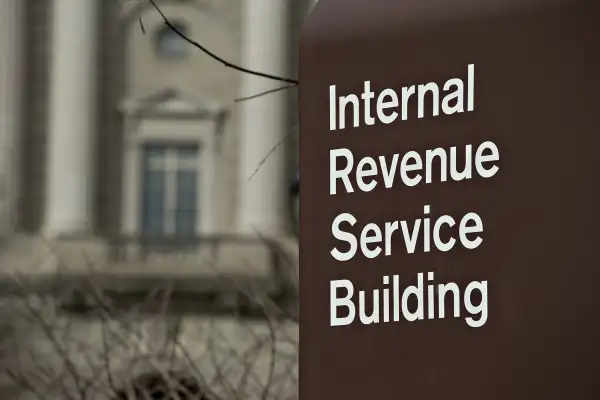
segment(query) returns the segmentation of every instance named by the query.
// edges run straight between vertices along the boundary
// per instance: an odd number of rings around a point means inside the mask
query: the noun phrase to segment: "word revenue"
[[[356,163],[354,155],[349,149],[343,148],[330,150],[329,185],[329,195],[337,194],[341,182],[346,193],[353,193],[356,188],[363,192],[370,192],[380,185],[387,189],[400,185],[407,187],[414,187],[421,184],[442,183],[449,181],[454,182],[473,179],[477,176],[486,179],[493,177],[499,170],[498,162],[500,158],[499,149],[493,141],[486,141],[476,146],[468,144],[458,150],[456,146],[446,149],[440,147],[419,152],[415,151],[409,151],[403,154],[394,154],[390,157],[381,156],[375,157],[363,157]]]

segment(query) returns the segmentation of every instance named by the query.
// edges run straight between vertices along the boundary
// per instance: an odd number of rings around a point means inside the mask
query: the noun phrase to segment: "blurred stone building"
[[[288,188],[296,168],[295,123],[295,88],[245,101],[236,100],[288,84],[230,69],[182,39],[164,23],[159,13],[148,0],[1,0],[0,9],[0,225],[6,252],[31,254],[36,251],[13,238],[42,238],[65,242],[103,244],[107,238],[146,236],[198,236],[240,235],[284,238],[291,235]],[[286,78],[296,78],[297,52],[301,25],[313,0],[164,0],[156,2],[172,24],[180,31],[226,61],[242,67]]]
[[[1,316],[9,328],[18,327],[13,336],[37,357],[31,362],[19,352],[13,354],[22,370],[59,372],[60,359],[40,328],[22,316],[29,314],[8,300],[15,272],[32,272],[34,282],[40,274],[52,279],[64,262],[78,278],[88,276],[89,260],[107,271],[134,271],[133,280],[109,275],[109,289],[139,290],[140,282],[146,289],[170,275],[182,291],[215,288],[203,261],[209,259],[224,273],[258,275],[272,272],[273,249],[263,243],[271,238],[295,261],[298,248],[291,231],[288,189],[297,168],[295,90],[283,91],[241,102],[235,101],[287,84],[236,71],[210,57],[172,32],[149,0],[0,0],[0,305],[6,306]],[[295,79],[300,28],[313,0],[155,0],[174,27],[226,61],[255,71]],[[224,359],[237,349],[242,353],[276,333],[277,355],[266,347],[253,370],[261,381],[270,375],[270,365],[284,372],[273,387],[286,398],[297,398],[297,323],[290,321],[273,331],[272,323],[221,316],[214,320],[202,314],[183,318],[180,336],[196,368],[210,378],[216,370],[206,354],[207,337],[220,337],[210,353]],[[143,329],[124,332],[132,340],[111,352],[117,375],[124,382],[138,374],[127,360],[143,356],[154,361],[162,356],[161,327],[173,323],[162,315],[141,314]],[[83,371],[91,368],[81,356],[80,343],[86,343],[86,356],[105,353],[100,335],[105,322],[52,312],[70,331],[59,334],[67,349],[73,336],[73,351],[68,356]],[[23,390],[0,373],[0,398],[11,399]],[[246,366],[237,359],[228,361],[228,373],[234,380]],[[169,252],[171,237],[189,238],[192,245]],[[250,387],[242,398],[265,398],[263,393]],[[62,394],[41,386],[50,398],[65,398]],[[112,256],[114,246],[126,257]],[[157,242],[143,242],[148,236],[158,238]],[[149,262],[148,252],[160,254]],[[193,299],[193,309],[202,307]],[[3,354],[5,364],[13,359]],[[154,281],[140,278],[154,275]]]

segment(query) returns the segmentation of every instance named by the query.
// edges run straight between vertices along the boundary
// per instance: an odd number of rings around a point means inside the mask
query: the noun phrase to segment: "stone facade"
[[[198,235],[264,235],[285,238],[291,233],[288,189],[296,165],[295,134],[295,88],[241,103],[234,100],[285,84],[229,69],[190,44],[182,45],[165,33],[163,19],[148,0],[62,0],[44,1],[6,0],[0,15],[3,20],[0,36],[0,95],[1,145],[0,225],[6,251],[22,251],[24,244],[14,244],[16,233],[28,235],[27,243],[68,238],[92,242],[119,235],[136,235],[145,233],[172,234],[181,228]],[[300,27],[312,0],[168,0],[156,2],[167,17],[190,37],[230,63],[278,76],[295,78]],[[166,182],[159,195],[151,193],[142,164],[147,146],[161,145],[169,155],[176,146],[197,146],[200,155],[192,165],[193,173],[193,216],[169,217],[181,210],[174,207],[186,198]],[[152,227],[152,206],[145,200],[163,196],[161,228]]]
[[[8,146],[19,146],[4,152],[21,154],[17,176],[16,217],[13,228],[31,233],[40,233],[52,220],[52,209],[56,215],[63,208],[83,207],[78,213],[88,214],[90,226],[84,230],[87,235],[121,231],[123,227],[123,188],[127,115],[121,104],[157,95],[169,89],[176,89],[188,106],[210,108],[221,113],[220,130],[211,133],[219,138],[219,148],[215,149],[214,186],[208,188],[214,197],[210,213],[214,215],[214,230],[224,232],[240,232],[238,216],[245,215],[243,209],[248,203],[240,194],[259,190],[243,188],[261,185],[261,178],[257,176],[247,182],[252,172],[249,167],[265,156],[264,150],[274,146],[294,127],[292,106],[280,108],[279,103],[294,104],[294,91],[237,104],[234,99],[252,94],[248,90],[276,88],[280,83],[250,76],[226,67],[190,45],[183,59],[169,60],[157,53],[156,44],[158,33],[164,26],[161,18],[149,2],[140,0],[91,1],[89,5],[67,0],[41,2],[8,0],[1,17],[13,24],[3,24],[3,29],[12,35],[3,35],[3,52],[17,57],[2,57],[19,66],[7,66],[0,88],[6,99],[17,99],[16,94],[22,94],[21,119],[15,116],[17,102],[4,101],[2,111],[9,110],[13,121],[2,137],[16,136],[21,140],[9,142]],[[285,77],[296,77],[297,42],[302,20],[308,10],[303,1],[259,1],[246,7],[243,0],[207,1],[158,1],[169,20],[184,24],[188,35],[224,59],[234,64]],[[164,116],[160,122],[165,141],[178,134],[188,122]],[[286,176],[281,181],[289,181],[295,152],[289,145],[282,157],[274,156]],[[80,200],[85,206],[65,202],[77,197],[71,192],[89,187],[90,200]],[[274,213],[285,211],[277,201],[267,199]],[[81,158],[78,171],[65,170],[77,157]],[[286,22],[268,23],[259,19],[284,18]],[[78,233],[76,228],[64,226],[61,233]],[[284,222],[277,221],[278,234],[288,228]],[[248,144],[249,151],[239,147],[241,142]],[[255,37],[245,41],[244,31]],[[267,162],[263,167],[271,172],[275,171]],[[241,217],[260,225],[254,217]],[[57,189],[49,188],[54,178]],[[239,164],[247,159],[244,171]],[[63,141],[54,138],[58,135],[65,136]],[[87,158],[91,166],[82,166]],[[247,141],[241,135],[252,135]],[[60,145],[71,141],[64,149]]]
[[[8,313],[22,319],[29,313],[5,299],[9,291],[29,282],[13,280],[17,274],[45,284],[36,277],[55,277],[66,270],[83,279],[91,277],[117,291],[139,290],[139,282],[162,282],[165,276],[180,289],[217,287],[209,274],[216,269],[235,277],[271,275],[274,257],[287,264],[297,263],[297,242],[291,237],[288,204],[288,185],[293,179],[297,162],[295,89],[243,102],[234,101],[284,84],[229,69],[189,44],[184,47],[163,31],[164,22],[148,0],[4,0],[0,8],[0,291]],[[165,0],[156,2],[167,17],[193,39],[230,63],[267,73],[295,79],[300,28],[313,0]],[[274,333],[273,322],[248,321],[227,317],[214,319],[198,314],[183,318],[181,338],[191,355],[179,355],[180,360],[193,356],[199,374],[209,376],[219,371],[205,352],[216,332],[218,345],[211,350],[220,358],[255,350],[258,342],[272,344],[259,351],[246,398],[297,399],[297,354],[298,328],[295,322],[279,323]],[[145,254],[144,245],[118,246],[116,258],[112,244],[122,235],[136,236],[153,227],[146,208],[147,171],[142,169],[148,146],[166,146],[168,155],[177,153],[168,146],[199,146],[201,159],[187,164],[179,158],[165,158],[164,165],[186,165],[196,172],[194,216],[180,221],[165,215],[157,233],[166,237],[178,232],[179,223],[200,239],[189,252]],[[24,346],[45,360],[32,362],[29,366],[56,370],[55,347],[38,323],[12,321],[2,307],[2,318]],[[102,356],[99,320],[59,315],[54,312],[57,321],[66,318],[78,339],[72,355],[78,368],[89,368],[90,357]],[[115,375],[126,380],[134,377],[123,352],[133,351],[132,357],[146,357],[156,349],[152,338],[144,340],[129,332],[123,335],[134,341],[114,353]],[[237,380],[244,371],[239,357],[227,362],[228,378]],[[172,317],[137,317],[154,334],[161,330],[152,324],[163,324]],[[172,182],[160,194],[171,207],[180,200]],[[259,390],[272,373],[280,381],[269,396]],[[5,386],[5,376],[0,376],[0,398],[13,398],[14,385]],[[73,281],[64,280],[65,287],[51,287],[62,294]],[[48,398],[65,398],[45,388]],[[19,297],[17,304],[32,300]],[[278,149],[263,161],[272,148]],[[91,273],[103,272],[102,279]],[[78,349],[83,342],[89,350]]]

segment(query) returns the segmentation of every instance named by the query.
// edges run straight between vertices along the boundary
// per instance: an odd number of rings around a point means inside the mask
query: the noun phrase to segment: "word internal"
[[[350,280],[335,280],[330,283],[330,327],[345,326],[355,323],[358,316],[358,322],[365,325],[394,322],[400,322],[402,317],[405,321],[410,322],[427,319],[446,319],[446,309],[447,295],[452,294],[452,316],[459,319],[460,315],[463,307],[469,315],[465,320],[468,325],[473,328],[481,328],[488,320],[488,292],[487,281],[474,281],[467,285],[462,296],[462,308],[460,289],[458,285],[452,282],[438,285],[429,284],[425,292],[423,273],[419,273],[417,277],[417,286],[407,286],[402,292],[400,288],[399,275],[387,276],[382,277],[384,288],[372,290],[370,296],[370,307],[367,303],[367,291],[359,290],[356,297],[354,285]],[[434,272],[428,272],[428,280],[430,284],[434,279]],[[474,304],[473,299],[474,295],[480,297],[478,304]],[[345,289],[345,295],[338,297],[339,289]],[[416,301],[416,309],[411,310],[410,303]],[[345,316],[339,316],[338,311],[345,311]],[[473,318],[479,314],[479,319]]]
[[[386,88],[379,93],[375,102],[375,114],[380,123],[389,124],[395,122],[399,115],[396,109],[400,108],[401,120],[407,120],[409,113],[409,105],[414,101],[410,99],[416,96],[417,118],[424,118],[426,105],[430,104],[432,116],[439,116],[440,110],[447,115],[473,111],[474,107],[474,99],[475,67],[471,63],[468,67],[466,85],[461,78],[453,78],[446,81],[443,85],[441,91],[446,92],[442,99],[440,93],[440,87],[437,83],[431,82],[425,84],[402,87],[400,98],[394,89]],[[334,84],[329,87],[330,131],[346,129],[347,108],[351,108],[352,113],[351,117],[353,127],[359,127],[362,113],[364,125],[372,125],[376,124],[376,119],[372,114],[372,105],[371,101],[375,99],[375,94],[371,89],[371,81],[364,81],[363,92],[360,96],[353,94],[342,96],[337,96],[337,88]],[[432,100],[428,103],[425,99],[429,96]],[[361,99],[363,105],[361,114]]]

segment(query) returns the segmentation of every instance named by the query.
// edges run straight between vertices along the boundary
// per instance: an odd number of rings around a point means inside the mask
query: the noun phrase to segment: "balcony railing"
[[[268,299],[274,300],[277,304],[295,309],[297,300],[297,278],[295,250],[287,248],[285,243],[269,238],[228,235],[172,237],[114,235],[98,241],[64,240],[56,243],[52,251],[43,259],[56,258],[58,264],[47,269],[22,270],[17,281],[8,272],[0,281],[0,296],[46,296],[60,298],[60,302],[69,307],[85,311],[95,300],[89,298],[100,294],[114,305],[120,304],[126,309],[129,304],[137,304],[143,299],[168,292],[169,302],[178,309],[188,309],[194,312],[203,312],[214,307],[221,308],[224,302],[226,308],[251,309],[258,302]]]
[[[108,238],[108,258],[111,265],[111,270],[124,276],[136,275],[138,279],[163,279],[174,283],[179,291],[188,292],[219,292],[233,290],[241,285],[254,288],[270,294],[280,294],[295,290],[295,262],[291,255],[280,242],[272,239],[253,236],[230,235],[196,236],[152,236],[148,235],[130,236],[122,235]]]

